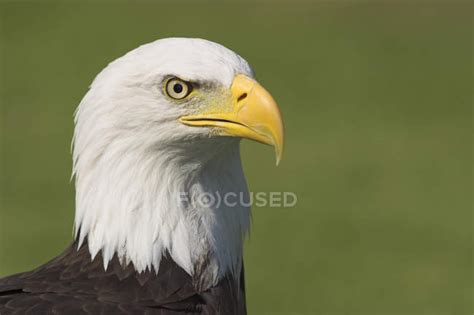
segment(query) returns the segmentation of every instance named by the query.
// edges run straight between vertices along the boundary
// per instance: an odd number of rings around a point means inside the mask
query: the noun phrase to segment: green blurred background
[[[246,248],[246,277],[249,313],[257,314],[472,314],[473,292],[472,229],[473,225],[472,170],[473,5],[454,1],[434,2],[363,2],[334,0],[314,3],[300,2],[160,2],[45,3],[7,2],[0,3],[1,31],[1,153],[0,276],[33,268],[59,253],[71,241],[74,206],[74,187],[70,182],[71,164],[70,145],[73,128],[72,114],[94,76],[109,62],[141,44],[169,36],[200,37],[216,41],[238,52],[252,64],[259,80],[279,101],[286,125],[287,145],[283,163],[275,169],[272,149],[247,141],[243,142],[243,158],[250,189],[254,191],[290,191],[298,194],[298,205],[293,208],[254,208],[252,233]]]

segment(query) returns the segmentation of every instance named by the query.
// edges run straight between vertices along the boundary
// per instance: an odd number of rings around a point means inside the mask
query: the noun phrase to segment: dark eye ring
[[[192,88],[191,84],[187,82],[177,78],[170,78],[166,83],[165,91],[168,96],[172,98],[177,100],[182,99],[189,95],[191,93],[192,89]]]

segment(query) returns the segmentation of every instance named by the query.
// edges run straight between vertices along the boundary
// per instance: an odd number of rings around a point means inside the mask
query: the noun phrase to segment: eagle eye
[[[172,98],[177,100],[182,99],[189,95],[191,93],[192,89],[192,85],[189,83],[180,79],[176,78],[171,78],[166,82],[165,91],[168,96]]]

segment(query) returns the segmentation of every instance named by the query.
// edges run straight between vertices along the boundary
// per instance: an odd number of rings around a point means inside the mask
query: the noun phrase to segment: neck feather
[[[124,265],[132,264],[138,272],[154,269],[157,273],[163,253],[168,252],[176,263],[205,286],[210,286],[229,273],[237,278],[241,269],[243,240],[249,228],[250,214],[249,207],[244,205],[227,206],[222,199],[229,192],[248,200],[247,187],[241,164],[238,140],[223,137],[221,140],[207,139],[190,147],[154,148],[145,145],[131,148],[121,141],[122,150],[118,148],[90,148],[75,155],[76,201],[75,231],[79,246],[87,239],[92,258],[101,250],[105,269],[115,253]],[[216,198],[216,202],[205,202],[202,196]]]

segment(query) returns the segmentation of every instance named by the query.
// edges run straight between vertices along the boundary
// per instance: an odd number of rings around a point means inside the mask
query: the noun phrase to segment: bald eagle
[[[271,95],[255,80],[253,70],[243,58],[221,45],[203,39],[167,38],[143,45],[112,62],[96,77],[75,112],[75,127],[73,139],[73,172],[76,188],[74,241],[61,255],[34,270],[0,279],[0,314],[246,314],[243,260],[243,241],[249,229],[250,211],[248,204],[204,203],[200,201],[201,195],[218,193],[222,196],[228,193],[249,195],[240,157],[239,144],[242,137],[274,146],[278,163],[283,151],[283,126],[279,109]]]

